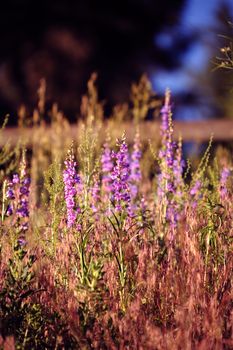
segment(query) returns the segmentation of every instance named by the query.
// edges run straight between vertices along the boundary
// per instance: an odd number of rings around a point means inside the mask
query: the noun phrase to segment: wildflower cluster
[[[117,212],[119,212],[124,209],[128,208],[130,204],[131,198],[129,183],[130,173],[130,168],[128,148],[124,134],[121,139],[122,140],[118,140],[117,145],[119,149],[116,153],[112,151],[112,158],[115,162],[111,175],[112,183],[112,201]]]
[[[91,208],[93,212],[93,213],[97,213],[98,211],[99,204],[101,200],[100,188],[100,184],[99,181],[98,176],[94,176],[92,188],[91,186]]]
[[[224,167],[221,172],[220,179],[220,197],[222,200],[226,197],[228,193],[227,186],[227,181],[229,177],[231,172],[229,168],[225,167]]]
[[[80,184],[80,178],[76,171],[76,166],[77,164],[74,157],[73,148],[71,148],[68,152],[67,158],[65,161],[65,169],[63,172],[64,189],[66,206],[67,210],[67,227],[70,228],[74,225],[78,214],[80,212],[80,208],[78,207],[76,203],[77,185]]]
[[[168,192],[174,193],[174,177],[173,173],[174,151],[175,144],[172,140],[172,136],[173,130],[171,116],[170,93],[167,89],[165,99],[165,103],[161,110],[162,122],[161,128],[162,144],[161,149],[159,153],[159,156],[161,172],[158,178],[158,196],[159,200],[164,200]]]
[[[136,198],[138,194],[139,189],[139,185],[142,179],[142,176],[140,166],[140,161],[142,154],[141,149],[139,132],[137,132],[135,136],[133,150],[131,157],[130,170],[130,186],[132,198]]]
[[[147,124],[138,123],[135,136],[128,143],[124,134],[113,147],[109,136],[106,141],[97,138],[100,122],[94,121],[97,97],[91,85],[87,112],[92,111],[89,120],[84,121],[82,137],[74,141],[78,151],[77,159],[72,145],[65,159],[61,140],[57,139],[51,154],[48,147],[40,149],[46,169],[33,166],[42,163],[32,151],[31,187],[24,155],[15,167],[4,170],[4,179],[8,173],[14,174],[11,180],[5,179],[1,187],[0,267],[0,348],[23,349],[157,349],[230,349],[232,344],[232,282],[233,278],[232,227],[233,197],[232,167],[229,155],[224,152],[224,157],[217,155],[213,164],[209,160],[209,146],[196,170],[189,163],[185,172],[181,140],[174,144],[171,111],[170,91],[166,92],[165,103],[161,110],[162,122],[161,130],[162,142],[155,165],[157,150],[151,156],[146,139],[139,138],[139,133]],[[109,132],[115,138],[120,118],[110,123]],[[37,182],[33,176],[35,169],[41,170]],[[35,192],[43,195],[34,201]],[[44,169],[44,179],[40,176]]]
[[[136,200],[139,192],[139,188],[142,178],[140,166],[141,150],[139,131],[136,131],[132,153],[130,157],[128,146],[126,142],[125,135],[122,136],[122,139],[117,141],[118,152],[115,152],[110,149],[108,141],[105,143],[101,158],[102,170],[102,188],[105,199],[110,205],[114,204],[115,210],[119,212],[123,208],[127,208],[128,214],[133,216],[136,209]]]
[[[113,167],[113,163],[111,155],[111,149],[110,149],[108,140],[107,140],[104,145],[104,146],[101,158],[102,170],[102,184],[103,194],[105,198],[105,200],[109,201],[112,188],[112,181],[111,174]]]
[[[183,186],[183,180],[182,176],[183,172],[184,164],[182,157],[181,143],[177,146],[173,139],[173,129],[170,97],[170,92],[168,89],[166,92],[164,105],[161,110],[162,121],[161,130],[162,144],[159,153],[159,157],[160,173],[158,177],[157,202],[162,206],[162,222],[168,221],[174,229],[177,225],[181,209],[180,205]]]
[[[27,174],[26,168],[25,153],[23,155],[20,166],[20,170],[19,174],[14,174],[11,181],[7,180],[6,193],[7,206],[5,215],[12,218],[11,221],[13,225],[17,228],[19,239],[22,244],[25,244],[25,240],[23,236],[24,232],[28,230],[29,225],[28,220],[29,222],[29,204],[30,182],[30,178]],[[22,237],[20,239],[20,233]]]

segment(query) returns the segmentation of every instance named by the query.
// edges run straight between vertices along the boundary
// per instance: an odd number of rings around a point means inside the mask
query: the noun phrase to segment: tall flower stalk
[[[139,131],[138,129],[135,135],[133,149],[131,156],[130,163],[130,177],[129,181],[130,185],[131,200],[130,211],[130,216],[133,217],[137,211],[137,210],[139,206],[139,201],[138,197],[139,193],[139,188],[142,178],[142,176],[140,166],[140,162],[142,154],[141,150],[140,137]]]
[[[142,176],[140,166],[140,162],[142,154],[141,150],[140,137],[139,131],[137,131],[135,136],[134,141],[133,151],[131,156],[130,171],[130,182],[131,194],[132,198],[136,198],[138,194],[139,190],[139,185],[142,179]]]
[[[130,188],[129,184],[130,174],[130,170],[129,155],[128,148],[124,134],[121,139],[117,141],[118,150],[116,153],[112,151],[112,158],[115,162],[111,175],[112,183],[112,201],[117,212],[119,212],[128,208],[130,204],[131,200]]]
[[[64,163],[65,165],[65,169],[63,172],[63,178],[64,186],[65,198],[67,213],[67,227],[70,228],[75,224],[77,216],[80,211],[79,207],[77,205],[76,201],[77,187],[79,183],[80,185],[80,178],[76,171],[76,168],[77,164],[75,160],[73,149],[73,147],[71,147],[68,152],[67,157]]]
[[[219,184],[220,186],[219,190],[220,192],[220,196],[221,200],[224,200],[226,197],[228,193],[227,186],[227,181],[229,177],[231,172],[229,168],[225,167],[224,167],[221,172],[220,176],[220,180]]]
[[[189,192],[191,199],[191,205],[193,209],[197,208],[198,204],[198,200],[200,199],[201,195],[202,184],[201,179],[196,179],[194,183],[192,185],[189,191]]]
[[[111,150],[109,146],[109,137],[108,137],[103,147],[103,150],[101,158],[102,176],[102,189],[104,201],[107,204],[108,208],[109,213],[110,211],[111,201],[112,183],[112,179],[111,175],[113,168],[112,154]]]
[[[25,233],[29,227],[29,202],[30,182],[30,178],[27,174],[26,167],[26,163],[25,152],[24,150],[22,157],[19,174],[18,173],[14,174],[11,181],[6,180],[5,191],[4,197],[7,203],[6,211],[2,217],[3,220],[4,216],[13,217],[11,221],[16,230],[17,239],[19,244],[22,245],[26,244]]]
[[[160,215],[160,221],[164,224],[168,221],[172,230],[176,228],[181,209],[181,199],[183,184],[182,174],[183,172],[184,163],[182,159],[182,146],[180,141],[178,145],[173,141],[173,130],[171,106],[171,97],[170,90],[166,90],[165,97],[165,103],[161,110],[162,123],[161,128],[162,144],[159,153],[160,174],[158,176],[158,181],[157,198]]]
[[[96,214],[98,213],[101,200],[100,191],[100,186],[99,179],[97,175],[97,173],[93,178],[93,185],[92,185],[90,190],[91,194],[91,208],[94,214]]]
[[[111,188],[111,194],[112,212],[113,216],[108,218],[113,228],[111,243],[114,256],[116,260],[118,271],[120,290],[119,288],[120,306],[123,312],[126,310],[127,300],[126,294],[127,278],[127,265],[125,257],[126,255],[126,244],[129,239],[128,232],[126,228],[131,211],[130,175],[130,165],[128,147],[124,133],[122,138],[117,141],[118,152],[112,152],[112,160],[114,161],[114,165],[111,174],[112,185]]]
[[[169,215],[171,215],[171,211],[169,209],[171,193],[172,195],[174,192],[174,177],[173,173],[174,151],[174,144],[172,140],[173,129],[172,122],[171,113],[170,94],[170,90],[167,90],[165,96],[165,101],[164,105],[161,110],[162,123],[161,128],[161,132],[162,142],[161,149],[159,152],[159,162],[161,171],[158,177],[158,185],[157,194],[158,202],[160,207],[161,215],[161,219],[162,223],[165,223]]]

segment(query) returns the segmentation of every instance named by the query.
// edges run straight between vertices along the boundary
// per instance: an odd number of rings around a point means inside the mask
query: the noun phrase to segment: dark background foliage
[[[195,45],[201,43],[205,54],[205,47],[215,46],[215,51],[210,49],[206,55],[209,60],[217,51],[218,47],[214,38],[227,28],[226,23],[230,18],[230,2],[211,1],[217,5],[213,9],[201,1],[189,0],[158,1],[152,0],[98,1],[92,0],[86,1],[64,0],[50,1],[8,0],[1,5],[0,20],[1,45],[0,50],[0,110],[2,115],[9,112],[14,115],[18,107],[23,103],[32,108],[37,98],[36,93],[41,78],[46,78],[48,101],[58,100],[60,107],[73,119],[79,108],[81,95],[85,92],[87,81],[93,71],[97,71],[99,78],[100,97],[108,99],[106,107],[108,114],[113,104],[125,101],[128,97],[131,82],[139,79],[142,73],[146,72],[158,93],[163,94],[165,85],[171,87],[175,95],[178,106],[197,104],[201,106],[206,103],[211,110],[202,112],[204,117],[211,113],[220,115],[221,108],[209,98],[203,102],[203,97],[207,91],[215,96],[209,79],[201,79],[206,68],[202,66],[200,51],[195,52]],[[212,15],[206,18],[205,28],[198,19],[205,18],[202,14],[212,9]],[[197,25],[188,26],[187,13],[196,20]],[[196,59],[203,71],[192,70],[192,63]],[[182,77],[186,74],[198,83],[191,85]],[[186,117],[183,109],[178,112]],[[196,88],[198,84],[202,86],[198,92]],[[190,59],[190,68],[186,69]]]

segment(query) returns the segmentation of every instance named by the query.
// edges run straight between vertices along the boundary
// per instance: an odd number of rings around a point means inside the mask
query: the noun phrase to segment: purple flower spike
[[[172,134],[173,132],[171,116],[170,94],[170,90],[167,90],[166,92],[164,105],[161,110],[162,123],[161,128],[162,143],[161,148],[159,152],[159,156],[161,172],[158,177],[158,189],[157,194],[159,202],[164,200],[164,195],[168,192],[174,192],[173,166],[174,164],[174,150],[175,146],[172,140]]]
[[[6,196],[7,198],[12,200],[12,199],[16,198],[15,197],[14,191],[10,184],[8,184],[8,188],[6,192]]]
[[[18,184],[20,181],[19,175],[18,174],[14,174],[13,176],[12,183],[14,184]]]
[[[22,198],[19,204],[19,207],[16,212],[19,217],[23,217],[24,218],[29,217],[28,202],[25,197],[24,199],[23,197],[23,200]]]
[[[170,90],[166,90],[164,105],[161,110],[162,123],[161,128],[161,134],[162,140],[161,149],[159,152],[159,163],[161,172],[158,176],[157,196],[157,200],[161,207],[164,223],[168,221],[172,230],[176,228],[182,209],[182,189],[184,184],[182,176],[183,174],[184,162],[182,159],[182,145],[180,140],[178,146],[173,140],[173,131],[171,107],[171,101],[170,103],[171,95]]]
[[[226,184],[227,186],[227,182],[229,175],[230,177],[230,169],[229,169],[226,167],[224,167],[221,172],[220,179],[220,197],[222,200],[226,197],[228,192],[227,188]]]
[[[141,147],[140,142],[139,132],[137,132],[135,136],[134,143],[133,152],[132,152],[130,168],[131,172],[130,177],[130,186],[132,198],[136,198],[136,197],[138,193],[138,187],[142,178],[140,166],[140,161],[142,153],[140,147]]]
[[[128,208],[131,200],[129,184],[130,172],[129,157],[127,144],[125,140],[125,136],[123,135],[121,140],[116,143],[119,149],[117,153],[112,152],[112,157],[115,161],[115,165],[111,174],[112,184],[112,200],[115,206],[116,211],[120,211],[124,208]]]
[[[68,228],[72,227],[75,223],[78,212],[78,209],[76,205],[75,199],[77,192],[77,185],[80,184],[80,178],[76,171],[76,163],[74,159],[73,149],[72,148],[68,151],[68,155],[67,158],[65,162],[65,169],[63,172],[63,180],[65,187],[64,191],[65,193],[65,199],[67,211],[67,224]]]
[[[7,217],[8,216],[11,216],[13,213],[13,209],[12,205],[8,205],[6,212]]]
[[[102,182],[104,194],[108,199],[112,189],[112,182],[111,173],[113,168],[113,164],[111,155],[111,151],[109,147],[108,141],[106,141],[105,145],[104,143],[104,148],[101,159],[102,168],[102,172],[103,176],[102,178]]]
[[[26,241],[24,238],[19,238],[18,241],[18,243],[22,248],[25,247],[27,242]]]
[[[15,213],[17,217],[21,218],[25,218],[29,217],[29,210],[28,206],[29,202],[30,178],[26,176],[26,164],[25,159],[23,154],[23,158],[20,165],[20,177],[18,174],[14,174],[11,182],[8,182],[6,194],[6,197],[10,200],[10,204],[8,206],[7,213],[5,213],[9,216],[14,214]]]
[[[12,224],[17,228],[17,232],[21,235],[26,245],[26,241],[24,236],[29,227],[29,203],[30,183],[30,179],[27,175],[26,166],[25,155],[24,151],[20,165],[20,170],[19,174],[14,174],[11,182],[8,182],[7,187],[6,196],[8,200],[8,204],[6,212],[6,216],[12,216],[12,221],[11,219]]]
[[[197,193],[198,195],[198,193],[201,188],[201,184],[200,180],[197,180],[194,185],[190,190],[190,194],[191,196],[195,196]]]
[[[26,163],[24,157],[21,164],[20,175],[20,179],[19,198],[19,204],[18,208],[16,212],[20,217],[25,217],[23,218],[29,217],[29,207],[28,209],[29,201],[29,193],[30,183],[30,179],[31,178],[27,177],[26,170]]]
[[[94,183],[92,187],[91,188],[91,207],[94,213],[97,213],[98,211],[98,204],[100,201],[101,200],[100,195],[100,189],[99,182],[97,177],[94,178]]]

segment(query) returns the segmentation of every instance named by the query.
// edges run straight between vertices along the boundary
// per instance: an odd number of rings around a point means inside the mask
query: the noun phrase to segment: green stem
[[[6,179],[3,183],[3,187],[2,191],[3,191],[2,208],[1,219],[3,223],[4,220],[5,209],[6,193],[6,188],[7,182]]]
[[[78,245],[78,249],[80,261],[81,269],[81,284],[84,284],[85,280],[85,260],[84,255],[83,242],[81,242],[81,245]]]
[[[126,268],[124,260],[124,256],[122,246],[122,242],[120,242],[119,245],[119,275],[121,288],[120,291],[120,304],[123,312],[125,312],[126,308],[125,292],[126,278]]]

